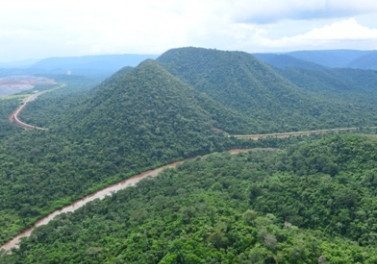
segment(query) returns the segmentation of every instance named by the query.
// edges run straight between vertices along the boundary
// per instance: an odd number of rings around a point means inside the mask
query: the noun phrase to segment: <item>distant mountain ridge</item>
[[[111,55],[96,55],[78,56],[54,57],[43,59],[27,65],[23,65],[16,63],[12,63],[0,65],[0,76],[15,75],[29,75],[33,74],[49,76],[56,75],[79,75],[98,79],[102,80],[110,76],[125,66],[134,67],[146,59],[154,59],[159,55],[149,54],[113,54]]]
[[[363,56],[359,57],[351,62],[349,63],[349,67],[354,68],[364,69],[368,69],[377,70],[377,51],[373,51],[373,52],[368,53]]]
[[[256,56],[255,57],[262,61],[275,67],[282,68],[289,68],[294,67],[306,69],[319,69],[323,67],[322,65],[308,61],[296,58],[295,57],[288,54],[258,53],[252,55]]]
[[[155,55],[149,55],[127,54],[117,54],[115,55],[95,55],[76,57],[60,57],[50,58],[44,59],[32,65],[29,69],[39,71],[44,71],[63,74],[76,74],[74,75],[96,74],[100,73],[103,74],[111,74],[126,66],[134,67],[144,60],[158,57]]]
[[[367,51],[359,50],[308,50],[306,51],[296,51],[284,53],[259,53],[253,54],[261,60],[276,67],[283,68],[289,67],[306,68],[316,68],[312,63],[322,66],[332,68],[344,68],[367,69],[377,70],[377,51],[371,50]]]

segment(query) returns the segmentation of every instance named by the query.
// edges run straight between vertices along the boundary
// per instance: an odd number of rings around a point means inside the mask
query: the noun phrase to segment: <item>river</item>
[[[155,177],[163,170],[167,168],[174,168],[185,161],[192,160],[196,158],[192,158],[186,160],[172,163],[165,165],[155,169],[149,170],[139,174],[133,176],[127,179],[107,187],[85,197],[80,199],[69,205],[57,210],[43,218],[37,221],[34,225],[3,245],[1,249],[8,251],[14,248],[18,248],[21,238],[29,237],[36,228],[47,224],[57,216],[61,214],[69,212],[73,212],[83,206],[92,201],[96,199],[102,199],[128,187],[135,185],[142,180],[149,177]],[[228,153],[233,154],[237,154],[241,152],[245,152],[253,150],[254,149],[250,149],[233,149],[228,151]],[[254,150],[263,150],[261,149],[255,149]],[[271,149],[265,149],[268,150],[273,150]]]

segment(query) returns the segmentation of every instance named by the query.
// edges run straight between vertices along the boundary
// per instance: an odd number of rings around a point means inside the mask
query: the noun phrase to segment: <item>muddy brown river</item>
[[[163,170],[167,168],[174,168],[178,165],[183,163],[185,161],[179,161],[162,166],[158,168],[141,173],[133,176],[127,179],[107,187],[85,197],[80,199],[69,205],[57,210],[45,217],[36,222],[33,226],[29,228],[2,246],[1,249],[8,251],[14,248],[18,248],[21,238],[29,237],[34,230],[38,227],[47,224],[57,216],[61,214],[69,212],[73,212],[83,206],[92,201],[96,199],[103,199],[107,196],[111,196],[112,194],[131,186],[135,185],[142,180],[149,177],[155,177]],[[233,154],[237,154],[243,152],[252,151],[253,149],[233,149],[228,151],[228,153]],[[184,160],[186,161],[195,159],[195,158]],[[253,150],[264,150],[262,149],[255,149]],[[267,151],[272,149],[265,149]]]

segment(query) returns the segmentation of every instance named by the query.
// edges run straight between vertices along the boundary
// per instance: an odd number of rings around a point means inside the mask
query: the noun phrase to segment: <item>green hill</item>
[[[375,114],[377,110],[375,103],[377,96],[377,75],[375,71],[350,68],[307,67],[308,65],[301,63],[289,63],[292,55],[261,54],[260,59],[276,67],[275,70],[281,75],[292,83],[315,96],[325,97],[331,106],[336,104],[347,112],[347,119],[359,126],[374,126],[376,122]],[[329,53],[329,57],[339,62],[336,58],[332,58],[331,54],[339,56],[352,57],[359,55],[366,60],[370,58],[369,62],[372,63],[373,57],[372,52],[330,51],[317,52],[323,56]],[[296,53],[304,55],[315,54],[317,53],[308,51]],[[359,64],[361,69],[363,63],[361,59]],[[372,68],[371,64],[364,68]],[[347,67],[352,67],[350,63]]]
[[[354,69],[331,69],[327,68],[319,69],[308,69],[286,68],[278,70],[283,76],[303,89],[324,97],[331,103],[342,105],[346,114],[346,118],[352,123],[359,126],[375,126],[377,122],[376,116],[377,108],[375,103],[377,99],[377,74],[375,71]]]
[[[116,74],[100,86],[94,97],[90,99],[86,108],[90,112],[78,117],[82,120],[83,126],[91,127],[93,122],[97,125],[95,129],[107,129],[107,126],[98,125],[98,120],[103,121],[102,115],[106,115],[114,120],[113,122],[120,122],[123,124],[117,129],[122,129],[132,134],[139,126],[143,126],[142,122],[147,123],[148,129],[161,131],[157,135],[161,135],[170,130],[175,132],[190,123],[196,123],[192,129],[209,129],[218,128],[227,132],[232,132],[241,130],[245,130],[252,120],[248,119],[235,111],[229,109],[215,101],[206,95],[199,92],[172,75],[168,72],[156,62],[152,60],[148,60],[139,65],[140,66],[129,74]]]
[[[325,93],[329,95],[336,93],[341,100],[344,94],[351,93],[359,97],[366,96],[368,97],[377,95],[377,72],[371,70],[349,69],[333,69],[327,68],[317,69],[287,68],[285,69],[279,69],[278,72],[290,81],[300,87],[315,92]]]
[[[241,52],[229,52],[194,48],[173,49],[160,56],[157,60],[163,64],[171,73],[179,77],[200,91],[205,93],[213,99],[230,108],[237,110],[256,122],[257,127],[251,127],[249,132],[268,132],[301,130],[319,128],[353,126],[361,124],[364,120],[348,119],[347,116],[351,110],[342,100],[333,101],[318,93],[312,92],[295,85],[280,75],[270,67],[256,59],[252,55]]]

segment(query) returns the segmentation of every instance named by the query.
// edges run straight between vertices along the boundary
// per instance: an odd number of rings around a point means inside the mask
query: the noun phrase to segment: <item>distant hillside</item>
[[[370,53],[370,51],[348,50],[311,50],[307,51],[296,51],[287,53],[287,55],[294,57],[301,60],[318,64],[324,66],[334,68],[345,68],[349,67],[350,63],[359,58]]]
[[[64,57],[48,58],[40,61],[32,65],[29,69],[30,70],[37,72],[53,74],[62,74],[85,75],[93,75],[98,74],[105,75],[109,75],[113,73],[126,66],[136,66],[142,61],[146,59],[158,57],[155,55],[148,55],[126,54],[119,54],[117,55],[97,55],[77,57]]]
[[[357,126],[376,126],[377,120],[375,113],[377,112],[377,106],[375,103],[377,99],[377,73],[371,70],[349,69],[329,69],[331,68],[314,69],[284,68],[286,69],[278,69],[279,73],[296,85],[307,91],[316,95],[326,98],[330,105],[339,105],[343,110],[341,114],[336,114],[337,118],[341,118]]]
[[[341,50],[326,50],[322,51],[298,51],[280,54],[276,53],[262,53],[252,54],[262,61],[275,67],[282,68],[294,67],[304,69],[320,69],[321,67],[338,68],[345,68],[364,69],[377,70],[377,51]]]
[[[351,68],[336,69],[326,68],[318,69],[287,68],[283,69],[278,69],[279,73],[297,85],[305,89],[326,94],[336,93],[340,99],[344,93],[352,93],[358,97],[363,96],[371,97],[377,95],[377,72],[371,70],[349,69]]]
[[[319,94],[310,92],[295,85],[261,62],[251,55],[243,52],[231,52],[193,48],[171,49],[157,59],[173,74],[181,78],[200,91],[205,93],[212,98],[230,108],[237,110],[255,121],[258,125],[257,130],[249,130],[255,132],[265,132],[299,130],[323,127],[333,127],[352,126],[360,123],[358,119],[347,119],[344,113],[349,112],[348,107],[342,101],[334,102]]]
[[[264,62],[275,67],[282,68],[289,68],[294,67],[308,69],[318,69],[323,67],[321,65],[303,60],[294,57],[286,54],[263,53],[262,53],[253,54],[255,57]]]
[[[377,70],[377,51],[373,51],[369,53],[368,53],[363,56],[357,58],[350,62],[348,65],[350,68],[369,69]]]
[[[11,69],[18,68],[23,69],[21,68],[26,68],[38,62],[40,60],[36,59],[29,59],[31,60],[26,60],[18,61],[8,62],[0,63],[0,69],[5,69],[9,68]]]

